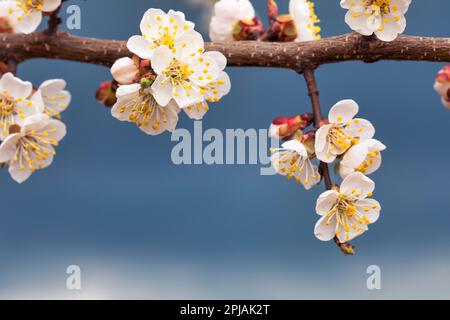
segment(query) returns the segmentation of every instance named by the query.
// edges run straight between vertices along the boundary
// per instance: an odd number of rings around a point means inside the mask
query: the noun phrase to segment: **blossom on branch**
[[[222,75],[226,64],[226,58],[220,52],[208,52],[204,53],[204,43],[200,34],[192,30],[179,39],[175,46],[175,54],[171,49],[166,46],[161,46],[156,49],[151,60],[151,65],[154,72],[158,75],[152,87],[156,101],[163,106],[167,105],[173,98],[181,109],[203,101],[207,99],[214,102],[218,101],[229,86],[229,78]],[[213,83],[214,89],[210,88]]]
[[[151,8],[144,15],[140,24],[140,28],[142,35],[138,35],[131,37],[128,41],[127,46],[129,50],[138,56],[143,59],[151,59],[153,53],[158,47],[163,45],[174,51],[179,39],[185,35],[188,32],[194,29],[194,25],[191,21],[186,21],[184,13],[177,11],[170,10],[167,14],[163,11],[159,9]]]
[[[274,154],[272,155],[271,160],[272,165],[277,172],[278,173],[285,176],[289,179],[294,178],[297,183],[302,184],[307,191],[320,182],[321,178],[317,166],[313,165],[309,155],[304,145],[300,141],[292,140],[291,141],[285,142],[280,149],[273,149]]]
[[[371,123],[367,120],[358,118],[354,119],[360,108],[354,100],[342,100],[332,107],[329,113],[328,124],[323,125],[316,133],[315,148],[316,155],[318,159],[326,163],[331,163],[339,156],[345,153],[353,145],[366,140],[373,138],[375,130]]]
[[[314,10],[314,4],[312,1],[304,0],[290,0],[289,9],[290,15],[294,20],[296,28],[297,37],[296,41],[305,41],[320,40],[320,32],[321,28],[315,24],[320,22]]]
[[[0,146],[0,163],[7,163],[9,166],[9,173],[16,182],[21,183],[28,179],[36,170],[47,168],[53,162],[53,158],[56,153],[54,147],[58,146],[59,142],[66,134],[66,128],[64,124],[58,120],[52,119],[44,114],[37,114],[27,118],[22,126],[14,125],[10,127],[10,135],[4,140]]]
[[[44,104],[41,97],[38,94],[30,98],[33,90],[33,85],[29,82],[25,82],[16,77],[11,73],[5,73],[0,79],[0,140],[3,141],[9,134],[9,128],[13,125],[22,125],[27,117],[43,111],[44,109]]]
[[[112,108],[111,112],[114,117],[121,121],[125,121],[135,123],[140,130],[150,135],[158,135],[165,131],[174,131],[178,121],[178,114],[180,110],[174,101],[169,102],[166,106],[159,105],[154,98],[153,93],[151,88],[146,88],[140,84],[133,84],[129,85],[123,85],[118,88],[117,93],[117,102]]]
[[[364,233],[368,229],[368,225],[374,223],[379,219],[381,208],[380,204],[374,199],[370,199],[375,188],[375,183],[360,172],[356,172],[349,175],[345,178],[338,190],[330,190],[323,193],[317,200],[316,211],[322,218],[316,223],[315,230],[315,234],[318,239],[324,241],[328,241],[337,237],[340,243],[345,243]]]
[[[52,117],[60,118],[60,113],[67,109],[71,101],[71,94],[65,89],[66,85],[66,81],[59,79],[54,79],[52,80],[48,80],[42,83],[37,91],[33,96],[37,96],[36,100],[42,100],[44,107],[43,112],[49,116]]]
[[[252,4],[249,0],[221,0],[215,4],[214,10],[214,14],[211,20],[210,27],[210,37],[213,42],[222,42],[238,40],[256,40],[259,35],[263,33],[264,29],[260,20],[255,15],[255,11]]]
[[[396,39],[399,34],[403,33],[406,27],[406,22],[405,15],[408,10],[411,0],[340,0],[341,7],[348,10],[345,20],[351,29],[363,35],[368,36],[375,34],[381,41],[392,41]]]
[[[0,0],[0,30],[13,33],[23,33],[28,34],[36,31],[42,20],[43,13],[49,13],[55,11],[61,6],[62,0]]]
[[[450,65],[447,65],[439,72],[436,78],[434,89],[438,92],[442,99],[442,104],[443,102],[444,106],[450,109]]]
[[[386,146],[379,141],[375,139],[370,139],[355,145],[348,150],[344,155],[339,165],[339,172],[342,178],[346,178],[350,174],[356,172],[360,172],[366,175],[370,175],[376,171],[381,167],[382,159],[381,152],[385,150]]]

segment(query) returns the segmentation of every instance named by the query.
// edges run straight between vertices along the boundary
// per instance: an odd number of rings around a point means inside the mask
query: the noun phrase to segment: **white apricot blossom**
[[[382,157],[381,152],[385,150],[386,146],[379,141],[375,139],[370,139],[355,145],[348,150],[344,155],[339,165],[339,173],[343,179],[353,172],[360,172],[366,175],[370,175],[376,171],[381,167],[382,161]]]
[[[62,79],[55,79],[51,80],[48,80],[42,83],[39,88],[34,94],[33,96],[36,96],[43,101],[44,107],[43,112],[49,116],[52,117],[60,118],[60,114],[67,109],[71,101],[71,94],[66,89],[66,81]]]
[[[320,22],[315,12],[314,8],[315,6],[313,2],[308,0],[290,0],[289,9],[290,14],[294,20],[296,26],[297,32],[297,37],[296,41],[311,41],[320,39],[320,32],[321,28],[315,24]]]
[[[442,102],[444,106],[450,109],[450,65],[446,65],[438,74],[434,85],[434,88],[438,93],[441,97]]]
[[[60,140],[66,135],[66,127],[61,121],[51,118],[46,115],[41,113],[28,117],[25,121],[22,126],[15,125],[16,132],[11,133],[0,145],[0,163],[7,163],[9,166],[9,173],[16,182],[21,183],[28,179],[32,173],[37,170],[46,168],[51,164],[56,153],[54,147],[58,145]]]
[[[176,43],[173,50],[164,45],[157,48],[154,52],[151,61],[152,70],[158,75],[152,86],[155,99],[162,106],[166,106],[173,98],[181,109],[205,101],[218,101],[223,94],[228,92],[230,84],[229,79],[223,71],[226,65],[226,58],[220,52],[208,52],[204,53],[204,44],[202,36],[193,30],[184,34]]]
[[[42,20],[43,12],[47,13],[55,11],[61,5],[62,1],[60,0],[0,0],[0,16],[6,20],[14,33],[23,33],[28,34],[34,32],[40,24]]]
[[[406,22],[405,15],[408,10],[411,0],[341,0],[341,7],[348,10],[345,20],[351,29],[363,35],[368,36],[375,34],[381,41],[392,41],[396,39],[399,34],[403,33],[406,27]]]
[[[238,21],[251,22],[255,17],[255,11],[253,6],[249,0],[219,0],[214,7],[214,14],[211,20],[210,27],[210,37],[213,42],[220,42],[233,41],[233,28],[240,22]]]
[[[350,241],[368,230],[368,225],[374,223],[379,219],[381,208],[380,204],[376,200],[371,199],[375,186],[374,182],[358,171],[347,176],[341,184],[339,191],[333,190],[324,192],[317,200],[316,211],[322,218],[316,223],[315,230],[315,234],[318,239],[324,241],[332,240],[336,236],[341,244]]]
[[[135,61],[128,57],[118,59],[111,68],[111,73],[114,79],[120,84],[132,84],[136,79],[139,73],[139,69]]]
[[[375,130],[371,123],[367,120],[358,118],[354,119],[359,110],[358,104],[352,100],[342,100],[331,108],[328,119],[329,124],[323,126],[316,132],[315,149],[317,158],[326,163],[332,163],[336,158],[344,153],[354,144],[373,138]]]
[[[41,97],[37,96],[34,96],[30,99],[33,89],[31,82],[25,82],[16,77],[11,73],[5,73],[0,79],[0,141],[4,140],[9,134],[9,130],[10,126],[17,124],[21,125],[25,121],[27,117],[43,111],[44,105]]]
[[[280,149],[273,149],[274,154],[272,155],[271,160],[272,165],[277,173],[286,176],[290,179],[294,178],[296,182],[303,185],[308,190],[320,182],[321,178],[317,166],[313,165],[306,149],[302,143],[296,140],[290,140],[292,141],[285,142]]]
[[[140,130],[150,135],[157,135],[167,131],[174,132],[178,121],[178,113],[181,111],[173,100],[169,102],[166,106],[159,105],[154,98],[151,88],[144,88],[139,84],[132,84],[130,85],[123,85],[119,87],[116,93],[117,98],[117,102],[112,108],[112,115],[119,120],[135,123]]]
[[[159,9],[151,8],[144,15],[140,24],[140,28],[142,35],[137,35],[130,38],[127,43],[128,49],[142,59],[151,59],[155,49],[162,45],[163,45],[174,51],[177,42],[185,33],[193,30],[195,25],[191,22],[185,20],[185,16],[182,12],[170,10],[167,14],[163,11]]]

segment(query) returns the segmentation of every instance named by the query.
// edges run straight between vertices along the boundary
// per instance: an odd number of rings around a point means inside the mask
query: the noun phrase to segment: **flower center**
[[[154,117],[158,117],[158,111],[161,112],[162,119],[156,119],[155,123],[152,127],[153,130],[157,130],[160,128],[161,122],[167,123],[167,116],[164,108],[159,108],[158,104],[154,98],[151,94],[142,92],[139,99],[135,99],[121,106],[120,113],[124,113],[128,110],[130,110],[129,120],[134,123],[139,127],[145,126],[149,126],[151,121]]]
[[[42,169],[44,165],[44,161],[46,161],[49,155],[55,155],[56,153],[52,147],[58,145],[58,142],[54,139],[49,137],[51,133],[55,133],[56,129],[54,128],[47,131],[37,133],[34,131],[29,132],[28,134],[20,139],[18,143],[18,147],[12,161],[17,162],[21,170],[25,170],[27,166],[31,173],[38,169]]]
[[[163,73],[172,83],[173,86],[175,87],[188,81],[190,76],[194,73],[194,71],[189,69],[189,65],[176,60],[174,60],[168,69],[164,70]],[[188,89],[190,88],[185,88]]]
[[[155,49],[162,45],[164,45],[168,47],[169,49],[173,50],[176,42],[174,37],[170,34],[170,32],[168,28],[166,28],[160,38],[154,41],[154,43],[152,47],[152,49]]]
[[[26,14],[27,13],[37,11],[42,11],[43,9],[43,1],[45,0],[21,0],[22,4],[20,6]]]
[[[351,144],[353,137],[347,135],[342,125],[333,125],[329,132],[328,137],[329,141],[331,144],[331,151],[336,151],[335,149],[337,148],[341,150],[345,150],[349,148]]]
[[[369,11],[377,15],[388,14],[391,10],[390,6],[391,4],[391,0],[366,0],[366,4],[365,2],[366,7],[369,7]]]
[[[366,216],[358,211],[356,206],[354,197],[347,196],[339,193],[338,200],[326,216],[328,218],[327,225],[331,225],[331,220],[335,215],[338,225],[343,227],[347,240],[349,235],[349,231],[352,229],[358,232],[363,231],[361,225],[368,225],[370,222]],[[356,190],[352,192],[357,198]],[[339,235],[339,229],[337,229],[335,234]],[[366,208],[364,210],[368,212],[369,208]]]

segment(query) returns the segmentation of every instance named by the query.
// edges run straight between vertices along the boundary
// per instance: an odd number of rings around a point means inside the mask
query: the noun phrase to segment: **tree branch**
[[[206,49],[220,51],[227,57],[229,66],[243,66],[272,67],[293,69],[298,72],[325,64],[347,61],[375,62],[381,60],[389,60],[450,62],[450,38],[440,38],[405,36],[401,36],[393,42],[383,42],[371,37],[366,37],[353,33],[345,35],[309,42],[273,43],[253,41],[244,41],[232,43],[206,43]],[[126,42],[121,41],[79,37],[57,30],[55,34],[50,36],[45,32],[36,32],[28,35],[4,34],[0,35],[0,60],[6,60],[12,57],[19,62],[35,58],[43,58],[67,60],[110,66],[119,58],[131,55],[126,46]]]

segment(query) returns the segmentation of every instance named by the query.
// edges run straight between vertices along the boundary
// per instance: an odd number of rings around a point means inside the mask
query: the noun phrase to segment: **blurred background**
[[[377,137],[387,145],[382,169],[372,176],[378,185],[374,197],[382,203],[382,217],[365,235],[354,241],[358,251],[355,257],[344,257],[333,243],[323,243],[315,239],[313,229],[318,217],[314,210],[316,198],[323,190],[322,185],[309,192],[279,176],[260,176],[258,165],[203,166],[174,166],[171,161],[172,142],[168,133],[157,137],[146,136],[133,126],[113,119],[107,109],[97,103],[94,95],[99,83],[110,79],[109,69],[97,66],[63,61],[33,60],[20,65],[18,76],[38,86],[44,80],[61,77],[67,80],[73,99],[70,109],[62,115],[69,132],[58,150],[55,162],[49,169],[37,173],[23,185],[16,185],[5,170],[0,171],[0,195],[3,205],[0,211],[0,298],[120,299],[336,299],[450,298],[450,245],[449,136],[450,112],[443,107],[433,89],[434,78],[443,63],[385,62],[370,64],[355,62],[322,66],[317,73],[325,114],[336,101],[353,97],[361,106],[360,116],[372,121],[377,129]],[[227,68],[233,83],[233,91],[212,109],[203,121],[204,129],[266,129],[274,117],[309,112],[310,106],[303,79],[290,70],[247,68]],[[112,0],[68,2],[81,7],[82,29],[73,31],[77,35],[124,40],[139,32],[139,21],[149,7],[183,10],[206,38],[213,1],[138,0],[128,1]],[[414,1],[407,16],[407,35],[450,36],[449,0]],[[316,12],[321,19],[322,37],[349,32],[339,1],[316,0]],[[82,291],[66,290],[66,267],[79,264],[82,271]],[[366,268],[371,265],[381,266],[382,290],[368,291]],[[265,20],[265,1],[253,1],[258,14]],[[178,126],[192,131],[194,122],[184,117]],[[288,0],[279,1],[281,10],[287,12]]]

